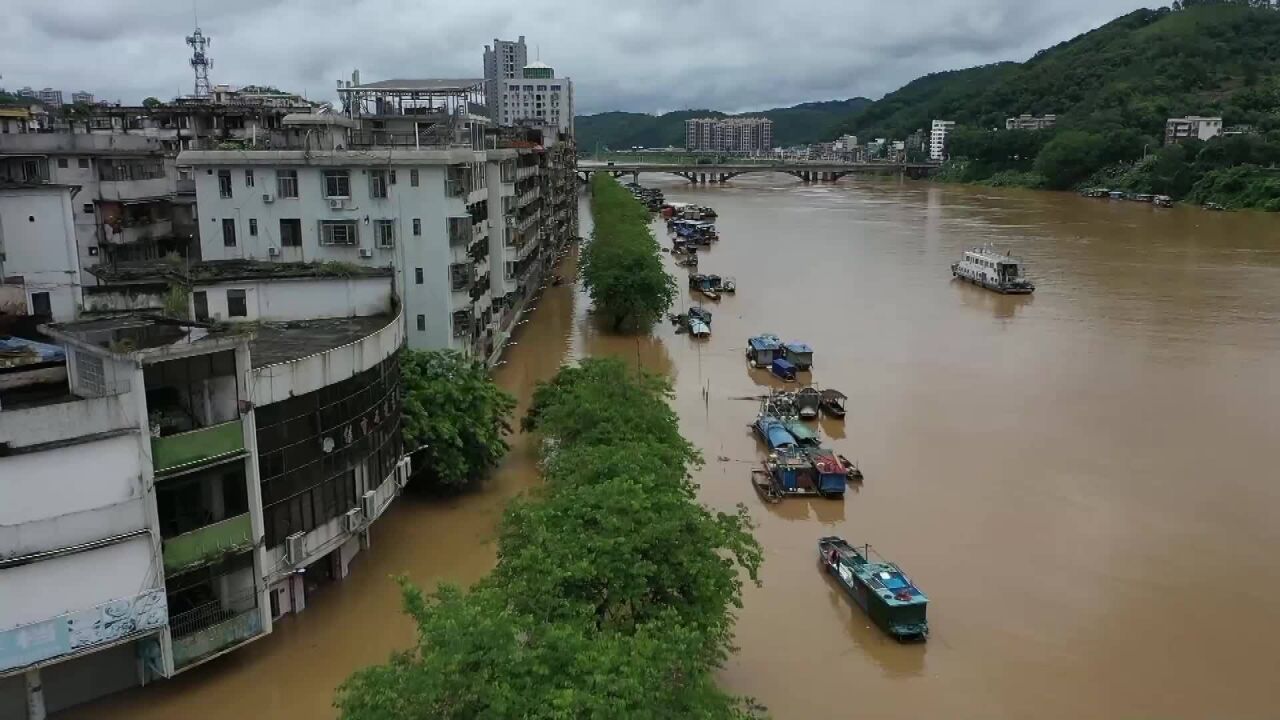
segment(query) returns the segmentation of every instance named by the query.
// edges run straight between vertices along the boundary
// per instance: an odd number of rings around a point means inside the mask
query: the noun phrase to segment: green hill
[[[684,121],[691,118],[704,117],[728,117],[725,113],[709,110],[683,110],[658,115],[624,112],[611,112],[575,117],[575,130],[579,146],[588,152],[598,147],[619,150],[634,147],[683,147],[685,139]],[[761,116],[774,120],[774,144],[783,146],[817,142],[825,138],[834,124],[871,103],[869,99],[859,97],[846,100],[804,103],[796,106],[742,114],[742,118]]]
[[[1182,0],[1170,8],[1135,11],[1094,30],[1040,52],[1024,63],[1003,63],[922,77],[851,115],[832,130],[868,136],[901,137],[938,119],[956,120],[958,128],[948,141],[948,154],[969,163],[954,163],[947,173],[960,180],[1006,182],[1064,188],[1091,180],[1125,188],[1205,199],[1211,196],[1235,205],[1280,206],[1257,192],[1226,198],[1223,188],[1243,190],[1244,176],[1259,177],[1271,184],[1271,174],[1237,170],[1224,178],[1227,168],[1269,165],[1278,155],[1274,146],[1280,144],[1280,11],[1267,0]],[[1190,115],[1223,116],[1225,126],[1251,125],[1254,134],[1162,149],[1165,119]],[[1023,113],[1058,115],[1057,130],[1034,133],[1003,130],[1005,118]]]

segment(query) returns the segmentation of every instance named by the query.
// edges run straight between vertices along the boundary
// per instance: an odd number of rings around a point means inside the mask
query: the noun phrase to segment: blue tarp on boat
[[[796,441],[794,437],[785,427],[783,423],[776,418],[766,415],[758,418],[754,427],[771,451],[796,446]]]

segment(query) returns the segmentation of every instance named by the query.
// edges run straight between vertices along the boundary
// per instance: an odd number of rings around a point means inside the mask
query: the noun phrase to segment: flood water
[[[788,176],[742,177],[726,187],[694,188],[676,180],[642,177],[674,198],[713,205],[723,241],[703,255],[701,270],[735,277],[740,291],[714,306],[713,338],[699,342],[660,327],[651,338],[615,338],[596,331],[573,287],[549,288],[497,376],[526,403],[530,386],[570,357],[611,354],[672,375],[684,432],[707,457],[698,477],[704,501],[718,509],[747,504],[766,552],[760,587],[748,587],[737,625],[738,652],[719,676],[725,688],[755,697],[778,718],[1276,717],[1275,650],[1280,644],[1280,569],[1273,557],[1280,531],[1280,218],[1250,213],[1211,213],[1041,193],[846,178],[837,184],[802,185]],[[493,528],[506,501],[535,481],[532,446],[517,436],[512,453],[485,492],[446,502],[403,497],[373,530],[372,550],[358,557],[348,578],[310,597],[305,613],[281,621],[271,636],[181,676],[74,710],[64,718],[329,718],[333,689],[350,672],[412,642],[391,576],[403,572],[422,585],[474,582],[494,565]],[[821,424],[830,446],[858,461],[867,477],[841,500],[793,499],[765,507],[747,481],[761,450],[746,427],[758,408],[749,400],[771,383],[743,362],[745,338],[762,331],[815,346],[814,382],[850,396],[847,420]],[[931,597],[928,643],[902,646],[885,638],[817,568],[815,540],[826,533],[869,544],[902,567]],[[1024,258],[1039,289],[1032,297],[1006,297],[950,280],[949,265],[965,247],[989,241]]]

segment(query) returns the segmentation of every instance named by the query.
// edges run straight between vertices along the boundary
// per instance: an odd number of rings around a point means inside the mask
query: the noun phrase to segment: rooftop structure
[[[488,122],[488,111],[484,104],[484,79],[394,79],[362,84],[356,71],[351,81],[338,88],[344,113],[357,122],[357,128],[351,135],[351,147],[387,147],[398,146],[416,148],[423,146],[470,148],[477,150],[484,149],[484,129]]]
[[[1223,119],[1219,117],[1188,116],[1181,118],[1171,118],[1166,121],[1165,144],[1175,144],[1190,139],[1205,141],[1223,134]]]

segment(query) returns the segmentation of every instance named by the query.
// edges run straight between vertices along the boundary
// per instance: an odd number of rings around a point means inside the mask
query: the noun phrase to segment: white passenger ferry
[[[966,251],[961,261],[952,265],[953,276],[1004,294],[1027,294],[1033,292],[1035,288],[1032,282],[1024,276],[1021,262],[1006,253],[1000,252],[990,245]]]

